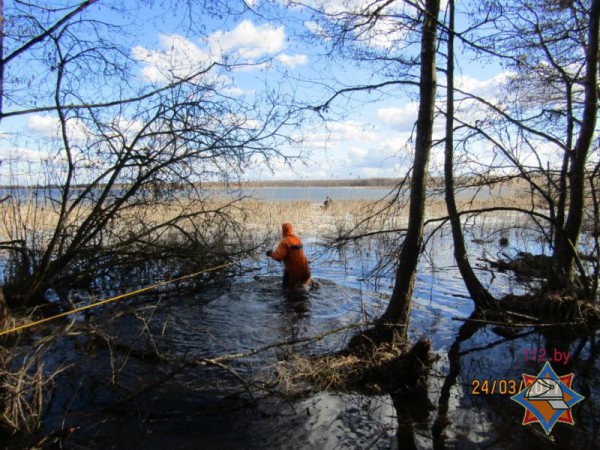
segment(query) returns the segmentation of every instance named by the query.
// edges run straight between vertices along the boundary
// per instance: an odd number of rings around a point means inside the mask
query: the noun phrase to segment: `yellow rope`
[[[0,332],[0,336],[13,333],[25,329],[53,320],[109,303],[118,300],[142,293],[156,288],[162,286],[196,276],[205,273],[224,268],[236,264],[233,262],[225,264],[197,272],[154,284],[134,291],[123,294],[107,299],[68,311],[49,317],[32,322],[7,330]]]

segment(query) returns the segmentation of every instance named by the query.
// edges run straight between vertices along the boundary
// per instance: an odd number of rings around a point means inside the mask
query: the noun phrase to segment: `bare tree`
[[[6,227],[9,239],[1,246],[11,254],[5,291],[10,304],[30,304],[43,300],[45,290],[87,285],[118,269],[135,271],[154,263],[154,270],[181,271],[185,263],[197,268],[240,254],[254,245],[242,232],[243,198],[225,197],[218,199],[207,188],[216,181],[226,186],[238,178],[249,164],[276,158],[287,159],[278,148],[286,137],[283,129],[295,120],[287,98],[272,91],[251,101],[227,94],[231,83],[226,74],[237,65],[260,65],[267,60],[241,60],[228,64],[226,58],[200,59],[188,54],[186,61],[163,62],[153,80],[138,77],[143,59],[132,54],[132,45],[122,24],[108,22],[100,8],[114,6],[88,1],[51,8],[18,2],[3,13],[13,28],[4,27],[3,90],[5,101],[1,116],[5,119],[43,113],[46,120],[55,125],[56,134],[39,142],[48,157],[36,167],[45,183],[34,196],[36,227],[23,214],[26,202],[17,194],[5,206],[15,214]],[[41,211],[51,217],[41,225]],[[16,184],[32,183],[18,177]]]
[[[445,188],[445,199],[452,231],[454,247],[454,256],[460,272],[471,297],[478,309],[494,307],[495,301],[488,291],[481,283],[475,274],[469,261],[454,193],[454,69],[455,12],[454,0],[449,0],[448,6],[447,46],[446,87],[446,126],[444,172]]]
[[[429,157],[432,144],[433,125],[436,91],[436,65],[439,1],[431,0],[422,5],[412,2],[396,3],[387,1],[375,2],[364,5],[348,5],[345,9],[320,10],[325,18],[320,34],[327,37],[332,44],[332,50],[349,56],[359,64],[380,65],[382,70],[373,71],[373,77],[381,81],[339,88],[332,86],[333,93],[329,99],[313,108],[320,113],[327,112],[330,106],[336,99],[394,88],[419,87],[419,108],[414,146],[414,161],[409,175],[399,183],[397,195],[391,196],[379,205],[377,211],[369,213],[353,231],[360,231],[361,224],[368,223],[379,215],[393,214],[393,206],[402,202],[400,190],[410,183],[409,217],[407,230],[386,230],[381,232],[402,233],[398,259],[393,261],[395,268],[395,283],[392,297],[379,323],[378,331],[385,335],[392,330],[396,330],[401,339],[406,339],[417,267],[423,244],[423,232]],[[346,239],[353,240],[378,233],[369,232],[340,239],[337,243],[343,243]],[[391,252],[397,256],[399,249],[393,248]]]
[[[423,227],[424,223],[428,165],[432,142],[433,125],[435,106],[436,86],[436,55],[438,24],[438,17],[440,9],[440,4],[438,0],[426,0],[421,35],[421,58],[420,65],[421,69],[419,87],[419,107],[415,146],[415,156],[411,179],[409,219],[407,231],[399,258],[394,287],[391,299],[381,319],[383,323],[399,326],[401,338],[406,339],[412,302],[412,296],[417,270],[417,265],[423,238]]]
[[[598,71],[600,44],[600,1],[592,0],[591,8],[589,12],[589,20],[587,44],[585,51],[585,76],[583,82],[584,92],[582,117],[578,136],[574,146],[569,177],[569,207],[568,212],[562,233],[564,234],[556,247],[554,255],[557,267],[568,281],[572,281],[574,264],[577,253],[576,247],[579,240],[585,204],[585,172],[589,154],[593,139],[598,111]]]
[[[516,2],[489,1],[481,4],[481,18],[471,30],[460,36],[464,43],[479,52],[480,57],[487,56],[504,64],[510,69],[504,97],[495,100],[487,99],[461,91],[461,95],[473,100],[489,113],[471,124],[463,122],[472,132],[469,139],[480,138],[493,146],[505,166],[498,165],[492,170],[497,174],[503,170],[507,176],[521,178],[529,186],[533,210],[548,208],[547,222],[539,224],[540,230],[553,249],[554,273],[548,280],[547,288],[576,290],[583,285],[582,295],[593,299],[595,290],[578,256],[582,221],[586,214],[585,174],[592,171],[593,163],[590,159],[596,120],[598,99],[596,89],[598,49],[597,2],[541,2],[534,0],[523,0]]]

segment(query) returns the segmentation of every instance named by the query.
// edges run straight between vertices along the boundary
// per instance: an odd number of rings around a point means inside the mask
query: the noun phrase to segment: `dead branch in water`
[[[304,344],[320,341],[329,336],[347,331],[365,327],[367,323],[355,323],[326,331],[318,335],[284,341],[266,345],[256,349],[245,352],[222,355],[210,358],[202,357],[189,358],[172,356],[159,351],[152,338],[150,348],[146,351],[137,349],[117,341],[118,339],[108,336],[101,328],[88,326],[87,331],[92,341],[103,346],[109,350],[111,362],[114,358],[114,353],[124,354],[126,358],[133,357],[142,361],[148,361],[173,366],[170,370],[161,377],[146,384],[131,392],[116,402],[104,408],[106,410],[116,410],[145,394],[163,385],[185,370],[202,367],[215,367],[230,375],[240,384],[254,406],[258,406],[258,399],[255,394],[257,389],[275,393],[272,387],[275,383],[271,380],[264,382],[243,376],[237,371],[226,363],[242,360],[273,349],[289,347],[299,344]],[[144,334],[152,335],[146,319],[137,314],[137,318],[143,322],[142,327]],[[119,377],[113,373],[111,379],[115,380]],[[114,372],[115,366],[111,363]]]
[[[453,317],[452,320],[465,322],[469,322],[480,323],[486,325],[494,325],[510,327],[516,327],[520,328],[527,327],[558,327],[575,326],[579,326],[583,324],[583,322],[569,322],[547,323],[541,323],[537,322],[529,323],[524,323],[506,322],[489,320],[465,318]]]

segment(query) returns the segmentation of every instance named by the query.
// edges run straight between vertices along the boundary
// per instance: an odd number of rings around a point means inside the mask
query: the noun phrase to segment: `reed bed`
[[[377,390],[375,383],[366,386],[362,383],[369,373],[385,368],[388,363],[401,356],[406,350],[406,346],[388,345],[383,345],[373,348],[369,354],[352,353],[311,356],[294,353],[285,361],[281,361],[276,365],[273,376],[274,380],[284,394],[293,395],[303,391],[308,385],[318,390],[337,391],[351,391],[360,386],[363,389]]]
[[[107,231],[114,236],[122,236],[143,231],[162,223],[172,221],[182,214],[191,217],[180,222],[182,229],[188,231],[201,228],[207,230],[212,226],[218,226],[221,222],[216,218],[226,218],[257,238],[278,234],[282,223],[291,222],[300,235],[317,237],[335,235],[352,228],[361,222],[363,231],[395,230],[405,227],[408,213],[407,201],[393,203],[387,200],[337,200],[328,208],[324,209],[321,204],[305,200],[297,201],[266,201],[248,198],[239,200],[217,197],[206,200],[193,200],[185,198],[177,198],[165,203],[130,207],[120,212],[110,224],[112,228]],[[58,206],[32,198],[0,205],[0,241],[25,240],[41,248],[51,236],[59,221]],[[532,202],[525,196],[515,197],[511,195],[506,197],[491,197],[481,200],[463,200],[458,202],[459,210],[468,210],[498,207],[516,207],[529,208]],[[68,216],[65,229],[76,229],[92,212],[92,205],[81,205]],[[444,218],[447,214],[444,199],[434,198],[427,202],[427,219]],[[490,217],[519,219],[520,214],[490,213]],[[157,238],[162,230],[151,237]]]
[[[300,234],[317,237],[337,235],[342,231],[347,231],[362,223],[360,230],[366,232],[401,229],[406,226],[408,215],[408,202],[398,202],[367,200],[336,200],[328,209],[323,209],[320,204],[308,201],[267,201],[255,200],[247,201],[243,222],[250,231],[261,232],[278,233],[282,223],[291,222]],[[491,197],[484,200],[464,200],[457,202],[459,210],[476,210],[499,207],[520,207],[526,209],[531,206],[526,197]],[[444,199],[432,199],[427,202],[427,219],[441,218],[448,216]],[[493,219],[516,222],[524,219],[521,213],[509,213],[502,211],[488,213],[487,216]]]

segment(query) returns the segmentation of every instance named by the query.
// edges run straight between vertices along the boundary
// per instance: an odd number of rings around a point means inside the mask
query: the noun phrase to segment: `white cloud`
[[[310,133],[310,140],[305,143],[307,148],[313,149],[311,156],[314,162],[312,170],[307,172],[309,178],[318,176],[319,171],[326,170],[329,174],[333,173],[337,176],[348,177],[350,173],[355,177],[379,176],[380,177],[396,176],[410,164],[402,151],[406,143],[407,135],[388,137],[387,133],[374,127],[368,127],[357,121],[347,121],[328,125],[329,134],[319,133]],[[316,144],[323,144],[319,148]]]
[[[218,54],[223,53],[228,53],[233,50],[237,50],[236,56],[250,59],[276,53],[283,50],[285,45],[285,34],[283,26],[275,27],[267,24],[256,26],[249,20],[245,20],[238,24],[233,30],[224,32],[219,30],[209,36],[208,43],[212,53]]]
[[[27,126],[28,130],[45,138],[58,138],[60,131],[60,123],[57,117],[36,115],[28,117]],[[79,140],[84,140],[88,134],[88,130],[84,123],[78,119],[67,119],[67,133],[70,139]]]
[[[377,114],[378,118],[384,123],[393,127],[401,131],[410,131],[416,122],[418,114],[418,103],[414,102],[410,102],[402,107],[391,107],[378,109]]]
[[[348,121],[346,122],[335,122],[328,125],[331,135],[328,137],[332,140],[339,141],[366,142],[372,142],[378,140],[378,134],[374,129],[370,130],[359,122],[353,121]]]
[[[379,136],[376,129],[368,127],[361,123],[356,121],[347,121],[345,122],[335,122],[327,124],[325,128],[321,127],[317,127],[305,130],[303,133],[293,136],[297,141],[302,141],[304,148],[312,150],[333,150],[345,147],[349,145],[355,146],[360,145],[365,145],[377,141]]]
[[[455,78],[455,86],[459,89],[472,94],[485,97],[489,99],[497,97],[500,88],[502,88],[515,74],[511,72],[506,71],[498,74],[490,78],[482,80],[468,75],[462,75]]]
[[[351,148],[348,152],[348,157],[353,160],[356,161],[365,161],[369,155],[369,151],[363,148]]]
[[[8,148],[2,147],[0,150],[0,162],[10,164],[16,162],[40,162],[47,159],[49,155],[46,153],[41,151],[23,147],[17,148]]]
[[[308,61],[308,56],[304,54],[289,55],[285,54],[281,54],[276,58],[284,64],[294,68],[299,65],[305,65]]]
[[[35,115],[28,118],[27,128],[31,131],[44,137],[57,137],[59,128],[57,119],[53,117],[47,116]]]
[[[227,87],[223,89],[222,90],[223,94],[235,97],[243,95],[247,92],[242,89],[236,86],[230,86],[232,87]]]
[[[133,57],[139,61],[146,63],[141,72],[143,77],[152,82],[166,83],[175,79],[186,78],[208,67],[211,61],[211,56],[206,51],[201,49],[186,38],[178,35],[162,35],[158,37],[161,50],[148,50],[140,46],[134,47],[132,51]]]
[[[125,133],[133,133],[138,132],[143,129],[144,123],[140,120],[132,120],[120,117],[114,120],[113,125],[118,131]]]
[[[326,31],[323,27],[322,25],[317,22],[313,21],[308,21],[304,23],[305,28],[312,33],[317,36],[326,38],[327,34]]]
[[[139,46],[132,48],[132,54],[134,58],[144,64],[141,73],[142,77],[151,82],[164,84],[179,79],[190,77],[207,69],[215,62],[222,62],[226,59],[233,64],[237,64],[236,71],[255,70],[265,66],[256,63],[258,58],[277,54],[285,49],[286,37],[283,25],[275,27],[269,24],[257,25],[248,20],[244,20],[233,29],[229,31],[218,30],[207,37],[202,44],[197,44],[180,35],[159,35],[159,49],[152,50]],[[307,55],[287,55],[283,54],[279,56],[281,62],[292,67],[306,63],[308,59]],[[218,79],[217,75],[202,75],[212,76]]]
[[[403,39],[409,31],[404,23],[397,17],[408,16],[416,16],[416,9],[411,5],[404,2],[389,2],[385,6],[380,2],[373,2],[369,0],[307,0],[304,5],[321,11],[333,21],[356,14],[364,17],[370,14],[378,14],[378,19],[374,22],[369,22],[369,26],[358,27],[356,38],[367,46],[391,49],[398,41]],[[310,32],[322,38],[327,38],[327,32],[319,22],[308,21],[303,24]]]

